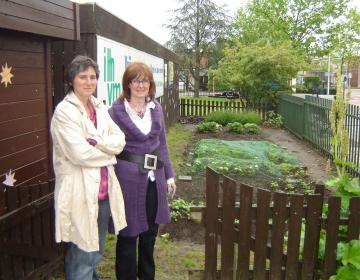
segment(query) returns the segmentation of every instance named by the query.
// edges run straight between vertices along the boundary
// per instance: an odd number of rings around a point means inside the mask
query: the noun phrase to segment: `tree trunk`
[[[200,48],[199,21],[199,0],[197,0],[196,3],[196,26],[195,47],[195,62],[194,89],[194,97],[199,97],[199,86],[200,66]]]

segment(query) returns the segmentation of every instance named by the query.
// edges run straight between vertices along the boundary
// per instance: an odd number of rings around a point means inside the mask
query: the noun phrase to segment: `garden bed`
[[[176,198],[181,198],[195,204],[204,203],[205,199],[205,178],[204,174],[200,172],[194,173],[190,172],[195,145],[202,139],[221,139],[231,141],[245,140],[254,141],[268,140],[285,150],[291,155],[296,156],[300,162],[301,168],[307,171],[302,175],[301,182],[311,182],[311,189],[316,183],[323,182],[328,176],[325,171],[327,158],[309,144],[297,138],[288,132],[282,129],[262,128],[259,134],[239,134],[222,131],[215,133],[196,133],[194,127],[201,119],[193,119],[182,119],[181,123],[193,132],[188,145],[184,151],[183,156],[184,160],[177,175],[192,175],[192,181],[183,181],[177,180],[177,189]],[[169,236],[175,240],[185,240],[198,243],[203,235],[203,227],[192,221],[181,220],[183,221],[173,222],[161,228],[161,234],[169,233]],[[258,187],[271,189],[279,191],[290,192],[286,185],[275,187],[271,186],[271,182],[267,182],[254,176],[242,177],[242,182]],[[302,193],[301,188],[295,188],[290,191]],[[191,230],[192,234],[188,234]],[[187,226],[189,230],[185,229]]]

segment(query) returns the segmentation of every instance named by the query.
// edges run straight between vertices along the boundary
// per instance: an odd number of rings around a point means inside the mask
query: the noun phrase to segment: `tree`
[[[221,81],[220,86],[234,89],[240,91],[245,100],[248,105],[253,106],[261,104],[275,105],[277,93],[281,89],[289,88],[289,80],[296,75],[299,70],[304,66],[304,58],[290,43],[276,44],[269,44],[265,39],[252,44],[245,45],[238,41],[233,43],[233,46],[227,47],[224,51],[224,58],[220,61],[219,66],[216,70],[212,70],[209,83],[212,84],[212,77],[216,76],[216,81]]]
[[[167,46],[180,56],[182,67],[183,77],[187,78],[189,73],[194,79],[194,86],[195,96],[199,96],[199,88],[200,74],[202,70],[206,69],[206,64],[202,63],[205,60],[212,54],[209,51],[215,44],[225,38],[230,25],[230,17],[226,14],[226,10],[222,7],[218,6],[209,0],[178,0],[182,6],[180,8],[173,10],[174,16],[170,24],[165,26],[171,31],[170,39]]]
[[[351,9],[343,21],[335,26],[332,31],[328,43],[328,52],[334,56],[340,59],[340,69],[344,69],[344,65],[346,66],[346,70],[349,71],[352,66],[357,65],[360,61],[359,59],[360,55],[360,16],[359,12],[355,9]]]
[[[279,42],[290,41],[294,47],[302,50],[308,55],[322,55],[326,49],[331,40],[335,30],[345,21],[343,15],[348,14],[350,0],[253,0],[247,7],[239,10],[234,23],[235,37],[245,44],[253,43],[261,39],[265,39],[269,42]]]

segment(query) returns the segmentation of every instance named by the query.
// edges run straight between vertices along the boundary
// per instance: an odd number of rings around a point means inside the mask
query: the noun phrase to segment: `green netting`
[[[195,147],[193,160],[191,168],[194,173],[203,172],[207,165],[220,173],[227,175],[231,175],[235,177],[248,176],[260,176],[267,180],[277,179],[282,177],[289,173],[289,171],[299,169],[300,163],[294,156],[290,155],[284,150],[274,144],[267,141],[229,141],[213,139],[203,139],[198,142]]]

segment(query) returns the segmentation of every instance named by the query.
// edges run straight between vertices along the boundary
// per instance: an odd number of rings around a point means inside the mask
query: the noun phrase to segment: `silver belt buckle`
[[[144,167],[145,169],[156,170],[157,162],[157,156],[155,155],[149,154],[145,154]]]

